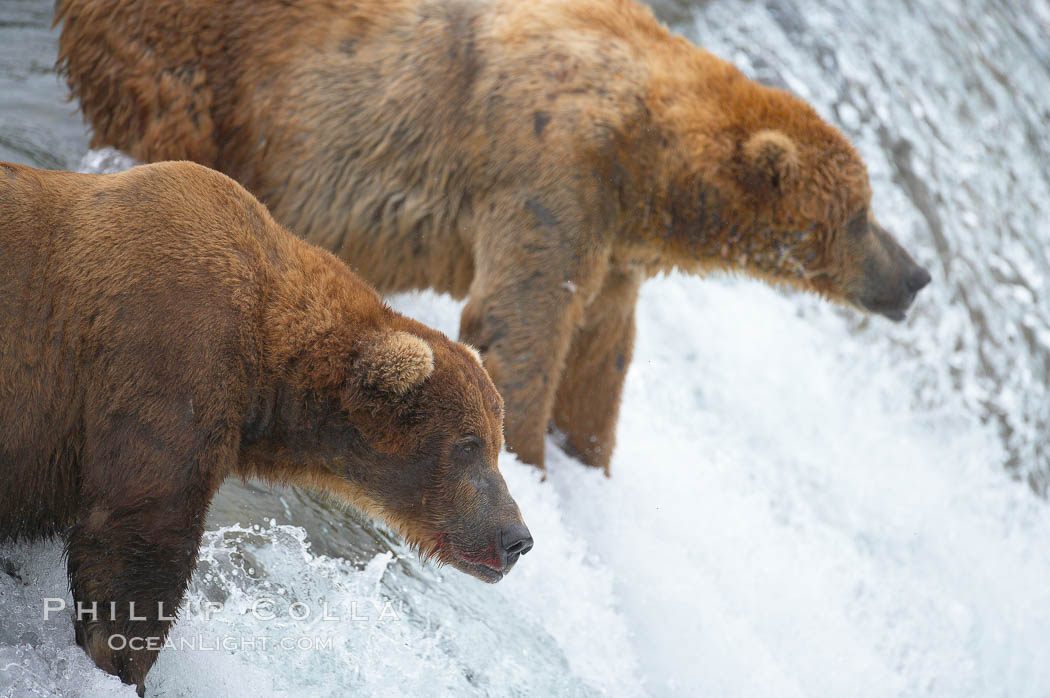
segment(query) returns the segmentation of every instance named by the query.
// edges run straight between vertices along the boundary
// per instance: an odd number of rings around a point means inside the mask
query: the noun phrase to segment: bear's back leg
[[[640,271],[613,269],[606,277],[601,291],[585,310],[585,317],[573,338],[562,377],[557,390],[553,416],[554,425],[564,433],[568,452],[588,465],[602,468],[608,476],[610,460],[614,449],[619,406],[627,370],[632,357],[635,332],[635,308],[642,279]]]
[[[542,196],[513,191],[494,201],[490,209],[477,217],[475,228],[488,231],[483,250],[475,251],[476,269],[468,301],[461,315],[460,340],[475,346],[484,355],[484,364],[505,402],[505,435],[507,447],[523,461],[544,468],[545,435],[573,335],[582,320],[586,301],[599,290],[608,266],[608,249],[591,234],[575,205],[562,203],[556,195]]]

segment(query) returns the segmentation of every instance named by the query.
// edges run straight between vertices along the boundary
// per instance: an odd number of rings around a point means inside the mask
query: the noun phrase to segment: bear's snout
[[[496,583],[509,573],[521,556],[533,549],[533,538],[499,471],[480,461],[456,490],[459,495],[444,505],[445,509],[454,512],[454,519],[441,534],[440,559],[484,582]]]
[[[929,284],[931,277],[927,270],[916,265],[915,269],[894,284],[895,288],[883,289],[883,293],[874,295],[863,301],[862,305],[868,310],[882,315],[895,322],[900,322],[905,319],[907,311],[914,301],[919,291]]]
[[[929,273],[926,269],[919,267],[910,275],[906,281],[906,285],[913,294],[916,294],[931,282],[931,277]]]
[[[513,566],[519,557],[528,553],[533,548],[533,539],[525,523],[517,522],[502,529],[499,535],[497,549],[501,566],[501,572],[505,575]]]
[[[862,267],[865,272],[860,291],[854,298],[855,302],[868,311],[880,314],[896,322],[900,322],[920,291],[931,282],[931,274],[917,262],[886,231],[875,225],[871,236],[867,240],[864,252],[865,261]]]

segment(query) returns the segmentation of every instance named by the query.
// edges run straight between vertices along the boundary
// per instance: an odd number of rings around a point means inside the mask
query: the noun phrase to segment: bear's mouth
[[[480,554],[472,553],[459,548],[449,540],[447,534],[440,534],[431,554],[425,557],[435,556],[441,563],[450,565],[459,571],[487,583],[493,584],[499,582],[510,570],[514,563],[501,568],[497,566],[499,564],[494,547]]]
[[[894,300],[890,300],[878,298],[864,299],[859,299],[858,304],[860,308],[869,312],[881,315],[894,322],[901,322],[906,319],[906,311],[911,305],[915,298],[916,294],[912,293],[903,299]]]
[[[454,543],[450,541],[445,545],[441,546],[444,560],[460,571],[487,583],[495,583],[501,581],[512,565],[502,565],[494,546],[480,552],[474,552],[460,548]]]
[[[497,569],[483,563],[472,562],[468,560],[457,557],[452,563],[455,568],[480,580],[487,583],[493,584],[502,580],[505,575],[503,571]]]
[[[451,564],[459,570],[487,583],[495,583],[501,580],[509,570],[511,566],[503,567],[496,566],[499,564],[494,548],[480,555],[472,554],[458,549],[455,545],[451,545],[452,560]]]
[[[896,308],[894,309],[880,309],[882,310],[870,309],[873,311],[885,317],[894,322],[903,322],[906,318],[906,313],[904,309]]]

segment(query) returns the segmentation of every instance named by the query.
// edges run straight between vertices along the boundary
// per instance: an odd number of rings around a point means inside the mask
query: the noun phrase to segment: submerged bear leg
[[[139,695],[143,695],[146,676],[161,648],[191,575],[202,534],[209,495],[187,490],[158,497],[147,496],[131,504],[121,503],[119,496],[95,501],[87,506],[67,537],[68,574],[74,602],[74,623],[76,640],[101,669],[117,675],[123,682],[137,685]]]
[[[603,468],[608,475],[610,459],[615,445],[615,434],[623,384],[632,355],[635,332],[635,311],[641,279],[640,272],[613,270],[606,278],[601,291],[585,311],[586,315],[572,342],[554,404],[554,423],[565,435],[569,453],[588,465]]]

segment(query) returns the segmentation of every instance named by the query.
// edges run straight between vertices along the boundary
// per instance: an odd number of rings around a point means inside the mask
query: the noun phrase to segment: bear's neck
[[[348,383],[357,340],[363,333],[372,332],[385,321],[387,313],[380,297],[332,256],[301,243],[297,263],[277,271],[270,283],[272,289],[260,308],[261,342],[257,376],[242,428],[242,440],[247,445],[283,444],[282,448],[300,453],[305,459],[315,458],[331,446],[328,430],[343,410],[334,405],[344,399],[342,388]]]
[[[644,164],[631,182],[625,182],[622,195],[623,217],[621,255],[633,262],[642,265],[650,276],[677,269],[689,273],[701,273],[714,270],[747,270],[766,261],[768,241],[754,219],[738,216],[731,218],[726,214],[728,207],[723,194],[700,173],[691,170],[675,151],[672,139],[664,156]]]

